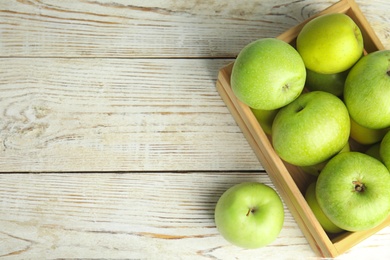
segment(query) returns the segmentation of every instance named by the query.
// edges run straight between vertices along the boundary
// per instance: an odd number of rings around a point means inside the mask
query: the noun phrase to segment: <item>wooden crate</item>
[[[346,232],[336,235],[327,234],[321,226],[306,202],[304,197],[304,193],[308,185],[315,180],[314,177],[301,171],[299,168],[288,164],[281,160],[274,150],[270,141],[270,137],[266,135],[248,106],[239,101],[235,96],[231,89],[230,82],[230,78],[233,62],[220,70],[217,83],[217,89],[255,153],[270,177],[279,193],[306,237],[313,250],[320,256],[325,257],[335,257],[344,253],[360,242],[382,229],[390,225],[390,216],[385,222],[371,230],[356,232]],[[384,48],[359,8],[353,0],[342,0],[300,24],[294,27],[277,37],[295,46],[295,41],[297,36],[304,24],[315,17],[323,14],[332,13],[344,13],[351,17],[361,29],[364,39],[364,46],[367,53],[373,52]]]

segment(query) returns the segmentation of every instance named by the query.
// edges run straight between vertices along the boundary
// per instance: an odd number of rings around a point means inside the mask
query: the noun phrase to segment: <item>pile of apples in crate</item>
[[[337,13],[322,15],[308,22],[299,33],[294,46],[275,38],[260,39],[249,44],[241,50],[233,66],[231,77],[231,87],[237,98],[250,107],[265,132],[269,135],[275,151],[284,161],[301,168],[305,173],[315,175],[317,180],[308,187],[305,196],[309,206],[324,229],[327,233],[352,232],[370,229],[382,223],[390,215],[390,124],[390,50],[376,51],[368,54],[364,52],[364,41],[358,25],[346,14]],[[219,201],[216,210],[216,225],[226,239],[227,224],[221,220],[217,221],[223,214]],[[359,144],[360,150],[349,149],[352,141]],[[234,243],[238,231],[227,239]]]

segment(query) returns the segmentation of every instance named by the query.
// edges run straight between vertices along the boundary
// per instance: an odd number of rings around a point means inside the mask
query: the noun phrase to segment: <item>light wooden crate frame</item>
[[[370,230],[355,232],[346,232],[336,235],[327,234],[321,226],[308,205],[303,195],[307,187],[316,178],[305,173],[300,169],[281,160],[274,150],[269,137],[265,133],[259,124],[249,107],[238,100],[232,91],[230,84],[230,79],[233,63],[232,63],[220,69],[216,86],[218,91],[243,133],[289,209],[313,250],[320,256],[325,257],[336,257],[344,253],[349,250],[354,246],[384,228],[390,225],[390,217],[378,226]],[[364,40],[364,46],[366,53],[384,49],[384,47],[367,21],[357,4],[352,0],[341,0],[323,11],[276,37],[295,46],[296,38],[302,27],[309,21],[315,17],[325,14],[332,13],[344,13],[351,17],[361,29]]]

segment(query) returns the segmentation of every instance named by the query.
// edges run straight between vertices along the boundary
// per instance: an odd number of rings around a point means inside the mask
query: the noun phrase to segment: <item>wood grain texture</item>
[[[230,62],[247,43],[259,38],[276,36],[338,0],[205,1],[201,0],[180,1],[96,0],[9,0],[0,3],[0,259],[69,259],[76,258],[99,259],[289,259],[317,259],[287,208],[285,224],[281,234],[273,244],[259,250],[244,250],[230,245],[218,234],[213,221],[213,210],[218,197],[231,185],[245,181],[259,181],[273,186],[215,88],[218,70]],[[390,49],[389,2],[385,0],[366,1],[356,0],[386,48]],[[389,258],[390,231],[388,227],[344,255],[339,259]]]
[[[5,58],[0,60],[1,67],[8,69],[0,71],[0,115],[0,166],[2,172],[21,171],[124,171],[187,170],[258,170],[262,168],[217,92],[215,86],[218,69],[230,60],[174,59],[47,59]]]
[[[22,1],[13,0],[0,2],[0,56],[7,57],[154,57],[235,57],[242,47],[258,38],[275,37],[291,27],[298,24],[310,16],[338,1],[335,0],[304,0],[292,1],[288,0],[244,1],[201,0],[181,1],[120,1],[87,1],[60,1],[56,0]],[[387,11],[390,6],[387,0],[364,1],[358,0],[358,3],[386,47],[390,47],[390,30],[387,25],[389,21]]]
[[[251,173],[235,172],[226,173],[204,172],[178,173],[154,173],[94,174],[16,174],[0,175],[0,203],[2,210],[0,217],[0,255],[7,259],[54,258],[167,259],[250,259],[256,255],[268,259],[276,256],[280,259],[307,259],[315,256],[287,209],[284,227],[279,237],[269,246],[256,250],[243,250],[231,245],[220,237],[213,221],[213,213],[216,201],[225,190],[234,184],[246,181],[260,181],[274,187],[266,175],[256,172]],[[389,256],[389,251],[383,250],[390,242],[390,235],[388,229],[362,243],[346,256],[350,257],[359,256],[368,256],[382,250],[384,259]],[[382,246],[375,246],[380,239]]]

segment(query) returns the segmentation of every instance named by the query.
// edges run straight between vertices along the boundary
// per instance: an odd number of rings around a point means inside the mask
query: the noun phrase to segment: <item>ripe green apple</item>
[[[348,15],[340,13],[334,13],[318,16],[304,25],[297,38],[297,50],[301,55],[307,68],[318,73],[327,74],[333,74],[348,70],[359,60],[363,53],[363,38],[360,29],[352,19]]]
[[[325,231],[329,233],[338,233],[342,231],[344,231],[329,220],[329,219],[324,213],[321,208],[318,204],[315,192],[316,188],[316,182],[312,182],[308,187],[305,194],[305,198],[309,206],[313,212],[319,222]]]
[[[359,60],[350,71],[345,82],[344,93],[344,101],[350,113],[350,116],[360,125],[372,129],[382,129],[390,126],[390,107],[389,103],[390,97],[390,50],[383,50],[370,53]]]
[[[305,172],[314,176],[318,176],[330,159],[327,160],[322,162],[314,165],[306,166],[301,166],[300,168]],[[350,150],[350,145],[348,141],[346,144],[339,153],[345,152],[349,152]]]
[[[272,127],[272,143],[276,152],[283,160],[297,166],[308,166],[318,164],[327,160],[342,150],[348,141],[350,132],[350,121],[347,109],[342,101],[337,97],[332,94],[321,91],[314,91],[303,94],[294,101],[280,110],[274,120]]]
[[[380,153],[380,157],[385,165],[390,171],[390,130],[384,137],[381,142],[380,145],[379,151]]]
[[[348,74],[349,70],[344,71],[339,73],[330,74],[326,74],[318,73],[314,71],[307,69],[306,84],[307,89],[314,91],[318,90],[328,92],[340,97],[343,95],[345,81]]]
[[[286,105],[298,97],[302,91],[304,87],[306,76],[306,72],[304,64],[298,52],[289,44],[281,40],[274,38],[264,38],[253,42],[244,47],[240,52],[233,65],[231,77],[231,86],[234,93],[239,100],[251,107],[256,109],[271,110],[277,109]]]
[[[351,134],[350,132],[351,138],[352,138],[359,143],[364,145],[368,145],[376,143],[382,140],[382,139],[385,135],[389,129],[388,128],[382,129],[372,129],[362,126],[356,122],[351,117]]]
[[[275,240],[279,234],[283,226],[284,220],[284,209],[283,204],[279,196],[274,189],[264,184],[253,182],[244,182],[233,186],[223,193],[217,203],[215,210],[215,221],[217,229],[226,240],[235,245],[244,248],[257,248],[265,246],[269,244]]]
[[[389,216],[390,210],[390,173],[383,163],[372,157],[363,153],[357,152],[347,152],[338,154],[329,161],[318,177],[316,187],[316,195],[318,203],[329,220],[342,229],[349,231],[360,231],[373,228],[383,222]]]
[[[262,128],[266,134],[271,135],[272,124],[275,117],[279,110],[280,109],[271,110],[267,110],[255,109],[251,108],[252,111],[257,120]]]

